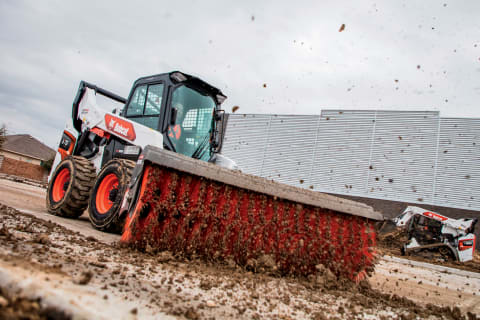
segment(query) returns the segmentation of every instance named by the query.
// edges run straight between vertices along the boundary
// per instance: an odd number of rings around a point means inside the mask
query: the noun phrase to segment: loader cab
[[[219,130],[223,121],[219,105],[227,98],[218,89],[195,77],[177,71],[138,79],[134,84],[125,107],[122,112],[122,116],[162,133],[164,138],[164,148],[190,157],[208,161],[218,149],[221,143],[221,134]]]

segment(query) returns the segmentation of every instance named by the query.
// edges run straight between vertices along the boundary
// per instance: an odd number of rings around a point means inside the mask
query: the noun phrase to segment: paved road
[[[0,179],[0,202],[23,212],[31,214],[43,220],[49,220],[70,229],[81,233],[86,236],[92,236],[99,240],[109,243],[117,241],[120,237],[119,235],[105,233],[94,229],[89,222],[87,211],[79,219],[68,219],[52,215],[47,212],[45,205],[46,189],[21,183],[3,179]]]

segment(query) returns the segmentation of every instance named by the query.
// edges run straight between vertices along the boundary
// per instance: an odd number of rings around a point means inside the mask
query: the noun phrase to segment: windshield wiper
[[[194,152],[191,157],[195,159],[200,159],[204,154],[206,150],[203,150],[208,143],[208,141],[209,135],[205,135],[204,139],[202,141],[199,145]]]

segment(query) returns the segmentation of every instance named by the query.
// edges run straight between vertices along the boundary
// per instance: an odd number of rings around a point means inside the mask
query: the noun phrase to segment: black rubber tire
[[[90,195],[88,211],[91,224],[97,229],[103,231],[114,233],[121,233],[125,222],[125,217],[120,217],[119,213],[123,197],[130,181],[135,163],[134,161],[122,159],[113,159],[106,164],[102,169],[96,179]],[[100,214],[97,208],[97,193],[100,185],[105,177],[114,173],[118,180],[117,194],[114,199],[111,207],[107,212]]]
[[[77,218],[82,215],[88,205],[88,198],[96,176],[95,168],[92,163],[83,157],[77,156],[69,156],[60,162],[56,168],[48,185],[46,200],[46,204],[48,212],[58,216],[70,218]],[[59,173],[65,168],[69,170],[69,181],[65,183],[64,188],[65,192],[63,196],[59,201],[55,201],[52,194],[52,190]]]

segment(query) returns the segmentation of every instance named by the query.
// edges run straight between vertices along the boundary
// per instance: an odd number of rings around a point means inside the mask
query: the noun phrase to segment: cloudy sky
[[[410,110],[438,110],[443,117],[480,117],[480,0],[367,1],[258,1],[199,1],[88,1],[44,1],[0,0],[0,124],[5,123],[10,133],[30,133],[51,147],[56,146],[66,119],[71,115],[71,106],[80,80],[85,80],[126,97],[134,80],[142,76],[178,70],[198,76],[222,90],[229,98],[224,105],[227,111],[237,104],[241,113],[318,114],[323,108]]]

